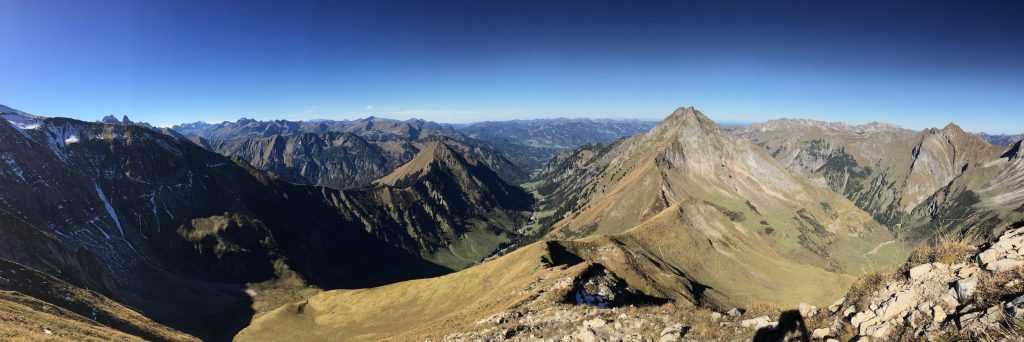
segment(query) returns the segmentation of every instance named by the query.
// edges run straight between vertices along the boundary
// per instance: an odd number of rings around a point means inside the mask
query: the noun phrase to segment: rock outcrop
[[[902,338],[930,340],[939,336],[964,336],[969,338],[998,339],[1010,337],[1023,332],[1024,306],[1024,242],[1024,228],[1017,228],[1006,232],[990,245],[984,245],[967,261],[948,264],[938,262],[910,265],[905,273],[894,275],[858,299],[835,310],[837,323],[849,327],[853,335],[888,340]]]

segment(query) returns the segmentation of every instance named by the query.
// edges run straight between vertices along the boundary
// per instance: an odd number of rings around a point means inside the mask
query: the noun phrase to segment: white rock
[[[721,313],[717,312],[712,312],[710,316],[713,321],[717,321],[721,319],[723,315]]]
[[[604,320],[600,318],[593,318],[595,319],[588,320],[583,323],[583,326],[589,328],[596,328],[605,326],[607,322]]]
[[[870,311],[866,311],[864,312],[860,312],[855,315],[851,320],[851,324],[855,327],[859,328],[862,323],[866,321],[876,317],[874,313]]]
[[[957,307],[959,304],[959,300],[957,299],[957,295],[955,289],[950,288],[945,295],[943,295],[941,299],[945,303],[950,307]]]
[[[1005,258],[1007,259],[1000,259],[986,264],[986,269],[993,272],[1003,272],[1007,271],[1012,270],[1019,267],[1024,266],[1024,260]]]
[[[933,321],[937,323],[941,323],[944,322],[947,317],[946,313],[942,307],[937,305],[932,308],[932,311]]]
[[[842,305],[844,305],[846,301],[846,297],[841,297],[835,302],[831,305],[828,308],[831,313],[835,313],[841,309]]]
[[[597,337],[594,331],[588,328],[582,328],[576,335],[577,339],[582,342],[597,342]]]
[[[737,317],[742,315],[743,313],[743,311],[741,309],[737,308],[733,308],[726,312],[730,316]]]
[[[966,264],[960,269],[959,269],[957,273],[958,277],[963,278],[968,278],[976,274],[980,269],[979,267],[975,266],[972,264]]]
[[[863,335],[871,336],[876,338],[883,339],[887,337],[892,329],[892,325],[888,322],[883,323],[878,325],[871,326],[866,329],[860,329]]]
[[[753,318],[741,321],[740,324],[743,327],[748,328],[759,329],[768,326],[772,323],[768,316],[762,316]]]
[[[932,267],[930,264],[923,264],[913,267],[909,272],[910,278],[916,280],[922,278],[926,274],[931,271]]]
[[[972,277],[964,279],[959,280],[955,283],[955,287],[958,297],[961,302],[965,301],[973,295],[976,289],[978,282],[978,277]]]
[[[673,342],[680,341],[684,334],[686,330],[686,326],[682,324],[674,324],[663,329],[660,336],[659,342]]]
[[[827,337],[831,336],[831,329],[827,328],[821,328],[813,330],[812,335],[812,339],[818,339],[818,340],[827,338]]]
[[[814,306],[810,305],[806,303],[800,303],[798,307],[799,313],[800,311],[801,316],[806,317],[812,317],[816,315],[818,311],[818,308]]]
[[[842,316],[845,318],[849,317],[857,312],[855,306],[850,305],[845,311],[844,311]]]

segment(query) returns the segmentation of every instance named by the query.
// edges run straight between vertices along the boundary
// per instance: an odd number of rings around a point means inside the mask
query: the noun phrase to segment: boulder
[[[604,320],[600,318],[593,318],[595,319],[588,320],[583,322],[583,326],[589,328],[597,328],[605,326],[607,322]]]
[[[1004,303],[1004,307],[1007,313],[1019,320],[1024,318],[1024,295],[1022,295],[1008,302]]]
[[[812,339],[821,340],[831,336],[831,329],[827,328],[820,328],[812,331],[812,336],[811,334]]]
[[[855,328],[859,328],[861,324],[867,321],[876,317],[874,313],[870,311],[866,311],[864,312],[860,312],[853,316],[851,323]]]
[[[688,332],[689,329],[690,328],[682,324],[674,324],[667,327],[662,330],[660,335],[659,342],[673,342],[680,341],[684,335]]]
[[[1018,259],[1004,258],[1006,259],[999,259],[985,265],[986,269],[993,272],[1003,272],[1012,270],[1016,268],[1024,266],[1024,260]]]
[[[596,333],[592,330],[588,328],[583,328],[575,334],[576,339],[582,342],[597,342],[598,340]]]
[[[838,300],[828,307],[830,313],[835,313],[839,311],[845,303],[846,301],[846,297],[842,297],[838,299]]]
[[[759,328],[774,326],[778,322],[772,322],[768,316],[761,316],[758,317],[741,321],[740,324],[742,327],[746,328],[761,329]]]
[[[947,315],[944,309],[940,306],[937,305],[932,308],[932,312],[933,320],[936,323],[941,323],[945,321],[947,317]]]
[[[739,308],[735,308],[735,307],[727,311],[727,314],[730,316],[737,317],[742,316],[745,310]]]
[[[847,309],[843,312],[842,317],[847,318],[856,313],[857,312],[855,307],[851,305],[852,306],[847,307]]]
[[[978,277],[974,276],[969,278],[963,279],[956,281],[954,287],[956,291],[959,301],[964,302],[973,295],[977,287],[978,281]]]
[[[806,303],[800,303],[798,307],[801,316],[805,317],[811,317],[815,316],[818,312],[818,308],[814,306],[810,305]]]

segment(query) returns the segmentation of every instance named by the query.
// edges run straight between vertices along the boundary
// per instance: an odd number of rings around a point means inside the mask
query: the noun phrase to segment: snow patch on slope
[[[17,112],[19,113],[6,113],[0,114],[0,118],[1,117],[11,123],[15,127],[22,130],[35,129],[41,126],[41,118],[29,114],[23,113]]]
[[[94,183],[95,190],[99,198],[103,203],[108,214],[114,222],[116,226],[121,234],[122,238],[126,237],[125,236],[124,230],[114,209],[108,200],[105,194],[99,186],[98,184]]]

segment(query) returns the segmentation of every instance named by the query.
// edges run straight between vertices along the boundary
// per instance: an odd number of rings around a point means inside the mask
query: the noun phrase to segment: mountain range
[[[872,300],[862,285],[881,274],[893,274],[890,288],[898,287],[911,266],[939,262],[952,265],[950,241],[970,241],[975,251],[1011,250],[1024,218],[1024,152],[1019,141],[1001,146],[951,124],[918,132],[880,123],[858,125],[786,119],[724,129],[694,107],[679,107],[660,122],[569,119],[507,121],[455,126],[420,120],[278,121],[241,120],[216,124],[194,123],[162,129],[122,118],[94,122],[36,116],[6,107],[0,109],[0,275],[0,338],[251,341],[288,340],[524,340],[542,338],[575,340],[679,340],[689,333],[696,339],[750,339],[783,326],[759,315],[783,315],[796,307],[811,328],[828,327],[827,337],[891,336],[882,326],[903,326],[882,309],[895,305],[885,302],[870,309],[851,304],[855,295]],[[1003,284],[995,303],[968,302],[956,283],[957,313],[1011,304],[1024,290]],[[989,271],[995,257],[983,256],[986,277],[1002,276],[1024,263],[1012,252]],[[961,332],[961,321],[920,333]],[[825,321],[811,313],[830,306],[838,307]]]

